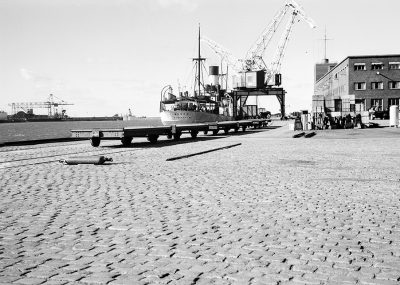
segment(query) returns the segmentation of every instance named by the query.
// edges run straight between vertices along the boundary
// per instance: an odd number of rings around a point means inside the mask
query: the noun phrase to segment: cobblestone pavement
[[[251,131],[226,137],[201,137],[195,141],[184,137],[180,142],[161,142],[154,146],[140,142],[130,148],[113,147],[117,142],[108,143],[97,152],[109,153],[115,162],[108,165],[64,165],[54,161],[37,160],[38,164],[28,164],[36,158],[57,154],[64,155],[81,151],[94,151],[88,143],[53,144],[48,146],[1,148],[0,162],[16,160],[0,170],[0,284],[287,284],[400,284],[400,130],[387,128],[374,130],[340,130],[321,132],[311,138],[292,138],[286,127],[274,130]],[[242,145],[174,161],[165,161],[169,158],[236,144]]]

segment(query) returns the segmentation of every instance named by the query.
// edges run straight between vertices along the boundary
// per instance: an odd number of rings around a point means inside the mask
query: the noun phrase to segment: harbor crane
[[[231,53],[215,42],[205,37],[202,40],[221,57],[221,60],[223,60],[237,72],[241,72],[261,70],[266,72],[265,82],[267,85],[273,77],[280,72],[281,64],[293,27],[296,21],[304,20],[309,24],[311,28],[315,28],[315,24],[313,20],[307,16],[304,10],[298,3],[293,0],[287,0],[282,8],[277,12],[272,20],[246,54],[245,59],[239,60],[233,57]],[[272,39],[285,16],[291,10],[291,15],[288,19],[284,33],[283,33],[272,61],[268,67],[264,60],[263,56]],[[239,65],[240,61],[243,65]]]
[[[224,62],[240,75],[234,77],[236,80],[232,93],[234,100],[234,113],[240,116],[255,112],[249,110],[253,109],[257,110],[257,105],[248,105],[247,100],[249,96],[257,96],[276,95],[281,107],[280,110],[282,117],[285,116],[285,90],[279,87],[281,84],[281,73],[280,75],[281,64],[294,24],[302,20],[308,23],[311,28],[315,28],[314,21],[308,17],[302,7],[294,0],[286,0],[284,6],[277,12],[272,20],[248,51],[244,59],[238,60],[233,57],[231,53],[215,42],[207,38],[203,37],[203,41],[220,56]],[[290,14],[284,31],[278,43],[275,54],[271,62],[268,66],[264,61],[263,56],[272,39],[283,20],[288,13]]]
[[[255,43],[249,50],[244,61],[245,66],[244,67],[245,70],[266,70],[266,78],[265,82],[268,83],[274,75],[280,72],[281,63],[294,25],[297,21],[303,20],[307,22],[311,28],[315,28],[316,26],[313,20],[307,16],[304,10],[298,3],[293,0],[288,0],[280,11],[276,15]],[[268,68],[263,59],[263,55],[277,29],[280,25],[284,17],[288,12],[291,9],[291,15],[288,19],[284,33],[283,33],[277,48],[274,58],[269,68]]]
[[[276,31],[280,25],[283,20],[284,16],[291,10],[291,16],[287,23],[286,29],[282,37],[281,42],[278,46],[279,54],[283,54],[293,26],[297,17],[299,20],[297,21],[304,20],[309,24],[311,28],[316,28],[313,20],[307,16],[302,7],[298,3],[293,0],[287,0],[282,8],[276,14],[272,20],[269,24],[264,30],[260,36],[253,45],[248,51],[244,60],[245,69],[250,70],[258,70],[268,69],[262,57],[265,51],[272,39]],[[279,55],[278,59],[282,57]]]
[[[48,98],[48,101],[42,102],[28,102],[12,103],[8,104],[12,109],[12,113],[13,115],[17,114],[18,111],[22,110],[27,113],[32,112],[36,108],[47,109],[49,118],[50,117],[58,116],[57,109],[59,106],[68,105],[73,105],[73,104],[65,102],[66,101],[60,99],[52,94],[50,94]],[[55,101],[54,97],[55,98],[56,98],[60,101]],[[62,114],[63,115],[65,111],[63,109]]]

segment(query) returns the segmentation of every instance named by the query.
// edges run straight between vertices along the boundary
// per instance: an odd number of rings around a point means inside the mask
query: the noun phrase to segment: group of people
[[[354,117],[353,117],[349,114],[345,116],[333,117],[329,114],[328,114],[323,117],[320,113],[315,124],[317,128],[324,129],[348,129],[353,128],[358,125],[361,125],[361,115],[359,114]]]
[[[378,111],[378,108],[374,106],[373,106],[368,110],[369,114],[369,119],[372,120],[375,118],[375,112]]]
[[[208,108],[202,105],[188,104],[178,104],[180,105],[175,105],[172,110],[175,111],[194,111],[207,112],[209,111]]]

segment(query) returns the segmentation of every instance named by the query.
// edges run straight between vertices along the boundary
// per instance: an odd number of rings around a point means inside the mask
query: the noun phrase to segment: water
[[[0,123],[0,143],[47,139],[67,138],[71,137],[70,130],[99,128],[103,129],[108,128],[120,128],[130,126],[158,126],[162,125],[160,118],[156,117],[152,118],[139,118],[129,121],[69,121],[47,122],[31,122],[9,123]]]

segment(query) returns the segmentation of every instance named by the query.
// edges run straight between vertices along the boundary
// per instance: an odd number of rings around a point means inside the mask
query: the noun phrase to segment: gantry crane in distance
[[[58,113],[58,108],[59,106],[68,105],[73,105],[72,103],[68,103],[52,94],[50,94],[47,101],[43,102],[26,102],[12,103],[8,104],[12,109],[12,115],[16,115],[19,111],[23,111],[28,114],[33,115],[33,109],[47,109],[48,117],[64,116],[66,110],[62,110],[61,114]],[[54,101],[56,100],[54,98],[58,99],[58,101]]]

